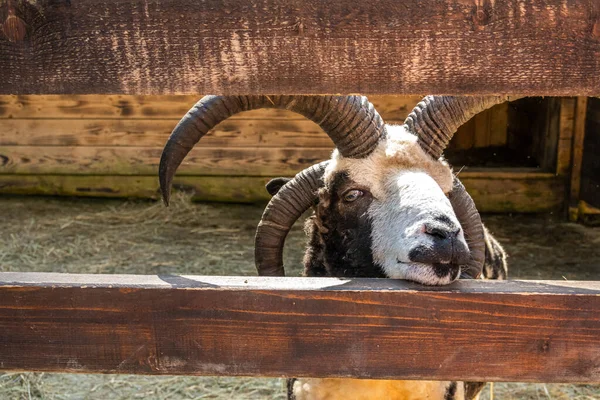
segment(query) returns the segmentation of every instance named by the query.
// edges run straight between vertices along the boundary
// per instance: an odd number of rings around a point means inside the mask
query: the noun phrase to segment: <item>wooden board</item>
[[[172,120],[93,119],[6,119],[0,121],[0,146],[30,146],[93,147],[97,146],[116,147],[154,147],[161,150],[178,121]],[[331,140],[313,121],[292,119],[232,120],[225,120],[203,138],[198,147],[232,148],[237,147],[284,147],[305,148],[321,147],[334,148]]]
[[[577,98],[566,98],[561,101],[559,121],[559,136],[557,150],[557,174],[565,177],[570,176],[572,153],[572,145],[574,133],[576,112],[576,108]]]
[[[563,98],[550,98],[545,101],[545,105],[542,112],[544,113],[543,120],[539,121],[538,129],[533,134],[533,150],[537,153],[540,166],[548,171],[556,171],[560,170],[564,172],[564,165],[557,165],[557,159],[561,130],[564,126],[561,127],[561,108],[568,105],[565,102],[563,105]],[[568,141],[564,141],[560,143],[561,153],[568,144]]]
[[[559,210],[564,203],[564,180],[550,173],[508,172],[490,170],[483,172],[462,172],[459,177],[473,198],[480,212],[550,212]],[[159,199],[157,176],[104,176],[82,175],[9,175],[0,175],[0,194],[66,195],[72,196],[115,197],[134,197]],[[270,197],[263,187],[270,177],[192,176],[178,175],[174,181],[175,190],[183,190],[195,193],[194,199],[202,201],[250,202],[267,202]]]
[[[573,132],[571,176],[570,174],[569,214],[572,221],[577,221],[577,215],[579,207],[581,182],[582,161],[583,157],[585,132],[586,123],[587,105],[588,99],[585,97],[579,97],[576,102],[575,117]]]
[[[508,114],[508,102],[504,102],[478,114],[458,129],[451,141],[449,145],[449,149],[467,149],[494,146],[505,146],[507,142]]]
[[[479,113],[473,118],[475,127],[474,140],[474,147],[503,146],[507,144],[508,105],[507,102],[494,107],[487,112]]]
[[[535,173],[531,174],[516,172],[505,174],[501,172],[496,174],[493,169],[479,174],[466,172],[459,174],[461,181],[475,201],[477,208],[482,212],[546,212],[559,210],[564,205],[565,181],[550,173]]]
[[[158,147],[88,147],[66,146],[0,146],[0,174],[50,174],[113,175],[157,175],[162,148]],[[260,176],[293,175],[309,166],[329,158],[333,148],[264,148],[260,147],[248,148],[213,148],[198,146],[188,154],[185,161],[178,170],[177,175],[218,175],[241,176]]]
[[[502,381],[566,382],[600,382],[600,282],[532,281],[466,281],[443,287],[426,287],[397,280],[365,279],[178,276],[91,275],[0,273],[0,369],[6,371],[39,371],[241,376],[293,376]]]
[[[163,147],[168,137],[178,121],[174,119],[146,119],[124,118],[107,119],[97,118],[56,118],[13,119],[13,118],[0,119],[0,145],[5,146],[128,146]],[[222,122],[201,141],[203,147],[246,147],[250,146],[273,147],[332,147],[332,143],[328,136],[314,123],[304,118],[297,119],[294,113],[288,112],[282,115],[274,115],[269,120],[267,112],[250,119],[233,118]],[[475,138],[475,147],[498,146],[506,144],[506,103],[485,111],[474,118],[478,121],[483,120],[482,124],[469,123],[462,126],[455,135],[450,145],[452,149],[467,149],[472,147]],[[402,124],[402,120],[387,120],[392,124]],[[471,137],[469,144],[465,142],[464,137]]]
[[[63,196],[98,197],[119,198],[133,198],[160,199],[158,176],[109,176],[77,175],[0,175],[0,194]],[[194,193],[193,200],[202,201],[248,203],[263,203],[268,201],[270,197],[265,188],[265,184],[269,181],[270,177],[192,176],[176,176],[174,182],[174,190]]]
[[[113,1],[107,0],[19,2],[15,12],[26,28],[24,39],[12,42],[3,36],[0,40],[0,94],[190,94],[194,93],[239,94],[359,93],[388,94],[463,94],[506,93],[536,95],[600,95],[599,59],[600,55],[600,4],[595,1],[534,0],[502,0],[479,2],[456,0],[395,1],[379,0],[360,2],[345,0],[206,0],[160,0],[150,3],[135,0]]]
[[[0,119],[8,118],[13,119],[137,119],[145,120],[168,119],[179,120],[204,95],[110,95],[106,96],[96,95],[0,95]],[[403,121],[415,105],[424,97],[421,96],[369,95],[368,97],[383,118],[387,121]],[[306,120],[302,115],[283,110],[263,110],[247,111],[236,115],[230,119],[259,120],[265,119]]]

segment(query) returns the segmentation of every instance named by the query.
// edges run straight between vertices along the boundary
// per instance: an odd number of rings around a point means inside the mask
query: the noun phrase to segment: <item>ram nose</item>
[[[417,246],[410,251],[409,257],[411,261],[429,264],[465,264],[469,261],[470,255],[468,247],[461,234],[461,227],[446,218],[435,218],[425,223],[422,228],[423,238],[426,244],[422,244]]]

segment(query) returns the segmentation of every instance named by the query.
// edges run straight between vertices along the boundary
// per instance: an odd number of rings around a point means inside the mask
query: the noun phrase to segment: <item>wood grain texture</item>
[[[576,98],[565,98],[561,100],[559,119],[559,137],[557,147],[557,160],[556,171],[558,175],[568,177],[570,176],[572,156],[572,147],[574,132],[574,127],[576,112]]]
[[[443,287],[427,287],[396,280],[167,276],[118,276],[0,273],[0,370],[239,376],[299,376],[501,381],[570,382],[600,382],[600,284],[596,282],[533,281],[513,282],[466,281]]]
[[[449,145],[449,149],[463,149],[478,148],[492,146],[505,146],[507,142],[508,112],[508,102],[506,102],[495,106],[476,115],[470,120],[459,128],[452,139]]]
[[[140,119],[144,120],[165,119],[172,119],[178,121],[204,95],[0,95],[0,119],[6,118],[17,119]],[[368,95],[368,97],[385,121],[403,121],[411,110],[425,96]],[[230,119],[255,120],[269,119],[306,120],[303,116],[285,110],[264,109],[244,112],[231,117]]]
[[[543,121],[540,122],[543,131],[539,131],[533,137],[533,150],[537,153],[540,166],[548,171],[564,171],[563,165],[558,165],[557,160],[561,127],[560,121],[561,117],[562,98],[551,98],[546,101],[546,106],[542,111],[544,115]],[[561,152],[565,145],[569,142],[561,142]]]
[[[91,197],[160,199],[158,176],[121,176],[111,175],[107,176],[81,175],[9,175],[0,175],[0,194]],[[249,203],[265,203],[272,197],[266,192],[265,185],[271,177],[193,176],[175,176],[173,191],[184,191],[188,193],[193,193],[193,199],[199,201]]]
[[[343,0],[247,0],[161,0],[152,2],[103,0],[57,1],[46,0],[19,6],[18,16],[26,22],[27,30],[24,40],[13,42],[0,38],[0,94],[190,94],[194,93],[239,94],[393,93],[478,94],[505,93],[536,95],[600,95],[600,38],[597,30],[600,7],[597,1],[534,0],[502,0],[478,2],[471,0],[442,0],[410,1],[378,0],[362,2]]]
[[[559,210],[564,203],[565,179],[557,178],[553,173],[511,172],[488,170],[484,172],[461,172],[460,178],[474,200],[480,212],[549,212]],[[0,194],[17,194],[83,196],[124,198],[124,197],[160,199],[157,176],[40,175],[26,175],[0,174]],[[174,190],[183,190],[194,193],[194,200],[255,203],[268,201],[270,197],[264,187],[270,177],[198,176],[177,175],[174,181]]]
[[[67,147],[71,146],[86,147],[108,146],[121,147],[153,147],[162,149],[178,120],[87,119],[0,119],[0,146],[56,146]],[[231,119],[222,122],[203,138],[198,147],[213,147],[226,148],[259,146],[263,148],[278,147],[311,148],[318,147],[334,148],[331,140],[314,122],[306,120],[284,119],[240,120]]]
[[[515,174],[510,177],[495,176],[494,174],[483,173],[478,178],[474,177],[470,178],[468,174],[460,173],[460,178],[469,193],[475,201],[477,208],[482,212],[541,212],[558,211],[565,203],[565,180],[552,174],[540,174],[536,177],[526,175]]]
[[[586,123],[587,105],[588,99],[585,97],[578,97],[576,102],[575,117],[573,132],[572,153],[571,159],[572,159],[570,183],[569,207],[577,210],[580,197],[582,164],[584,148],[585,131]],[[577,218],[572,219],[576,222]]]
[[[163,147],[168,137],[179,120],[169,119],[60,119],[0,119],[0,146],[114,146]],[[201,147],[251,147],[255,146],[268,147],[323,147],[332,148],[331,139],[312,121],[295,118],[293,113],[289,112],[286,119],[283,115],[271,119],[265,118],[269,115],[256,116],[260,119],[228,119],[219,124],[207,135],[202,139]],[[494,122],[498,115],[497,110],[493,108],[475,117],[484,121],[482,125],[466,124],[460,127],[450,144],[450,148],[457,149],[472,148],[472,141],[466,145],[463,137],[477,138],[476,147],[506,144],[507,120]],[[388,121],[400,125],[403,121]]]
[[[158,147],[99,147],[55,146],[0,146],[0,174],[50,174],[113,175],[156,175],[162,148]],[[287,175],[292,176],[303,169],[330,157],[332,148],[218,148],[198,146],[190,152],[176,173],[180,176],[189,175],[269,176]]]

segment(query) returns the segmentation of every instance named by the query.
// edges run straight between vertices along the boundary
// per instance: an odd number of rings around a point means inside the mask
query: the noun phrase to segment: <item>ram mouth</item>
[[[436,263],[431,265],[434,272],[437,276],[441,278],[446,277],[450,275],[452,281],[458,278],[460,274],[461,270],[461,266],[459,264],[449,263]]]
[[[398,275],[392,273],[387,275],[391,278],[405,279],[426,285],[443,286],[451,283],[455,281],[464,274],[461,275],[461,265],[456,263],[433,263],[433,264],[413,262],[402,262],[397,259],[397,266],[403,266],[402,272],[398,271]]]

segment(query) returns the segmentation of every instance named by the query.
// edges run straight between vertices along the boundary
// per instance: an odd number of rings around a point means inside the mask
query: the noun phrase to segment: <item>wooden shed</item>
[[[56,95],[0,96],[0,193],[158,198],[157,167],[162,147],[175,124],[197,100],[199,96]],[[576,98],[529,98],[499,105],[480,114],[459,129],[446,154],[482,211],[493,212],[543,212],[564,210],[567,202],[573,147],[577,137],[583,138],[586,113],[577,111],[585,102]],[[294,174],[305,167],[329,157],[332,147],[330,140],[317,125],[299,115],[279,110],[262,110],[243,113],[219,125],[187,159],[178,173],[175,187],[193,191],[197,200],[240,202],[262,201],[269,198],[263,186],[270,177]],[[401,123],[421,96],[380,96],[369,96],[387,123]],[[598,184],[597,161],[590,156],[584,171],[582,196],[591,204],[599,205],[594,191]],[[598,132],[600,110],[588,112],[588,130]],[[592,149],[599,144],[596,136],[590,135],[586,147]]]
[[[197,97],[138,97],[161,94],[330,94],[334,93],[571,96],[600,96],[600,11],[597,1],[523,0],[478,1],[448,0],[409,1],[285,0],[207,1],[186,0],[56,1],[38,1],[5,2],[0,57],[0,108],[0,192],[11,193],[156,197],[156,166],[166,135]],[[600,382],[600,282],[554,281],[459,281],[452,287],[420,287],[403,281],[322,278],[150,276],[14,273],[0,273],[0,317],[4,326],[0,349],[0,370],[171,375],[295,376],[484,381]],[[579,219],[580,210],[597,202],[598,157],[590,151],[598,141],[598,103],[583,97],[528,98],[478,116],[459,132],[447,154],[482,211],[569,211]],[[332,146],[314,126],[290,114],[258,112],[224,122],[186,162],[175,183],[181,188],[194,189],[200,200],[256,201],[267,197],[262,185],[269,176],[289,174],[328,155]],[[390,97],[371,97],[387,121],[401,121],[414,102]]]

